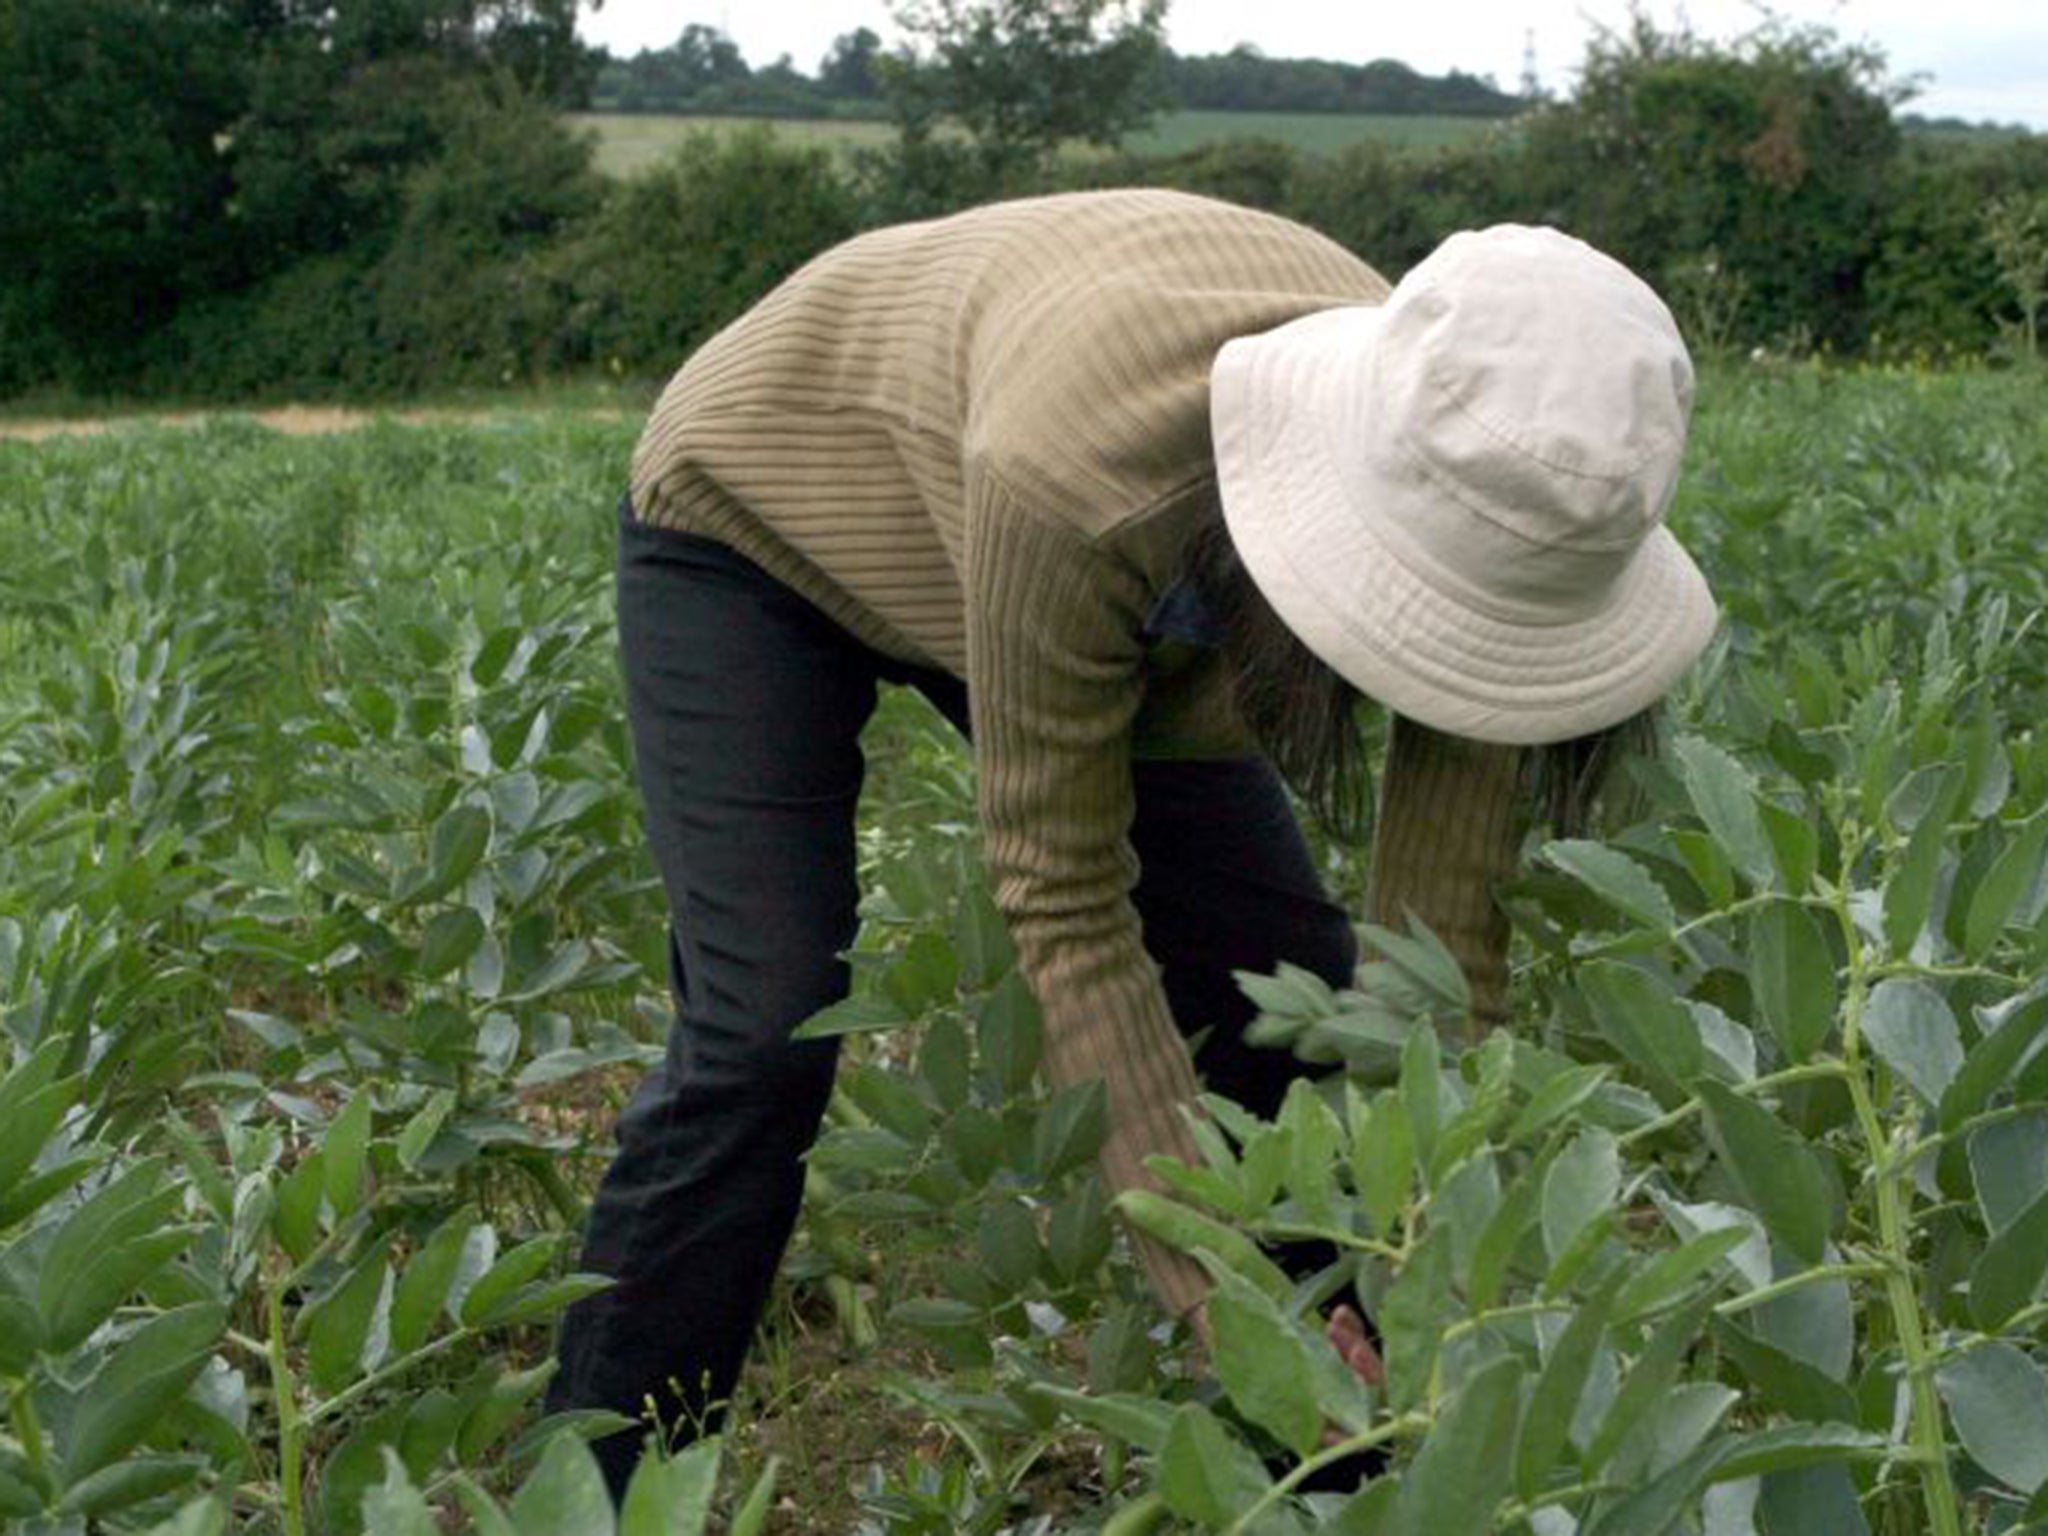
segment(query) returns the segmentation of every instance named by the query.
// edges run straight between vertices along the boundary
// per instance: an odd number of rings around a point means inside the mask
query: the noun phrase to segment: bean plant
[[[1597,836],[1530,831],[1522,877],[1500,894],[1516,926],[1513,1020],[1476,1031],[1461,976],[1425,927],[1366,931],[1368,962],[1344,989],[1293,970],[1243,978],[1267,1045],[1302,1057],[1303,1078],[1270,1120],[1213,1096],[1190,1108],[1201,1161],[1156,1164],[1160,1191],[1112,1198],[1093,1170],[1105,1125],[1099,1084],[1048,1092],[1037,1076],[1043,1026],[980,871],[970,758],[948,726],[894,694],[871,730],[854,993],[805,1027],[848,1043],[783,1284],[818,1302],[904,1436],[848,1490],[861,1533],[1297,1532],[1757,1536],[2048,1531],[2048,1195],[2048,643],[2041,634],[2048,445],[2026,377],[1855,374],[1768,366],[1710,370],[1676,523],[1722,598],[1725,630]],[[546,417],[292,442],[236,423],[0,451],[0,1527],[27,1533],[744,1532],[825,1529],[744,1420],[691,1445],[656,1442],[617,1512],[583,1443],[624,1420],[540,1412],[560,1310],[605,1282],[576,1271],[576,1238],[612,1116],[668,1028],[660,890],[641,846],[612,646],[608,525],[631,425]],[[1188,1251],[1215,1279],[1208,1349],[1158,1312],[1129,1249],[1134,1228]],[[1348,1295],[1380,1332],[1384,1381],[1347,1372],[1322,1337],[1321,1310]],[[1337,1257],[1297,1280],[1273,1252],[1308,1238]],[[1356,894],[1371,871],[1330,848],[1332,888]]]

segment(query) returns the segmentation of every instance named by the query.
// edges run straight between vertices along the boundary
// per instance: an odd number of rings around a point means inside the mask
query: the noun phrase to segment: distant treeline
[[[867,228],[1032,192],[1105,185],[1171,185],[1277,211],[1322,230],[1395,278],[1453,231],[1507,221],[1558,225],[1611,252],[1664,291],[1698,351],[1754,347],[1884,357],[1953,357],[2012,351],[2025,314],[2012,260],[2037,262],[2048,235],[2048,135],[1930,144],[1903,135],[1881,62],[1820,32],[1771,33],[1729,47],[1637,28],[1592,47],[1571,99],[1536,105],[1462,146],[1423,156],[1367,145],[1323,156],[1250,140],[1164,158],[1109,152],[999,164],[953,136],[905,137],[853,154],[798,146],[767,129],[691,136],[669,160],[624,181],[600,176],[558,109],[581,77],[571,0],[391,0],[280,6],[271,0],[7,0],[0,13],[0,357],[0,397],[38,390],[192,400],[375,395],[590,375],[656,378],[819,250]],[[1996,211],[2008,210],[2019,245],[1990,239]]]
[[[805,74],[787,54],[767,66],[751,67],[730,37],[710,26],[692,24],[670,46],[625,57],[600,56],[591,90],[591,104],[598,110],[634,113],[792,117],[882,117],[882,39],[864,27],[836,39],[813,73]],[[1507,117],[1530,104],[1497,88],[1491,81],[1457,71],[1431,77],[1391,59],[1361,65],[1314,59],[1268,58],[1248,44],[1221,55],[1182,56],[1165,49],[1160,58],[1159,96],[1168,109]]]

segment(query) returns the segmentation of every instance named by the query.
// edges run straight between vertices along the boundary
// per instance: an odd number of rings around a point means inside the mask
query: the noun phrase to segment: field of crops
[[[1299,1088],[1274,1124],[1213,1104],[1203,1167],[1163,1169],[1178,1197],[1127,1201],[1126,1216],[1200,1256],[1218,1278],[1209,1368],[1154,1312],[1089,1167],[1102,1130],[1099,1093],[1037,1088],[1038,1019],[976,871],[969,765],[941,725],[897,695],[871,730],[857,997],[815,1022],[848,1035],[848,1054],[770,1322],[724,1438],[646,1463],[619,1532],[1348,1533],[1352,1536],[1793,1536],[2048,1531],[2048,787],[2047,434],[2038,374],[1710,373],[1676,521],[1723,598],[1727,633],[1673,707],[1668,754],[1638,771],[1635,808],[1602,842],[1532,840],[1525,878],[1505,894],[1518,928],[1515,1027],[1469,1040],[1460,980],[1425,936],[1392,936],[1345,993],[1291,975],[1251,980],[1269,1037],[1349,1070]],[[574,1424],[538,1420],[553,1318],[594,1282],[573,1274],[573,1237],[614,1110],[664,1029],[660,894],[639,845],[611,649],[607,541],[633,423],[542,412],[294,440],[240,422],[0,447],[0,1527],[28,1533],[611,1533],[614,1520]],[[1351,1378],[1319,1339],[1312,1306],[1351,1279],[1385,1334],[1384,1389]],[[1297,1288],[1255,1241],[1315,1234],[1341,1263]],[[1365,1450],[1381,1470],[1358,1490],[1313,1488],[1317,1468]],[[1339,888],[1360,889],[1358,860],[1330,853]]]
[[[1236,138],[1261,138],[1279,141],[1308,153],[1327,153],[1357,142],[1376,142],[1401,150],[1427,150],[1463,143],[1499,127],[1494,120],[1467,117],[1261,112],[1181,111],[1163,114],[1153,127],[1128,139],[1127,148],[1140,154],[1173,154]],[[628,176],[664,158],[692,131],[735,132],[760,123],[758,119],[708,116],[583,113],[570,115],[570,123],[596,134],[598,168],[612,176]],[[892,140],[894,129],[884,121],[802,119],[774,119],[768,124],[779,137],[801,143],[819,143],[839,147],[878,147]]]

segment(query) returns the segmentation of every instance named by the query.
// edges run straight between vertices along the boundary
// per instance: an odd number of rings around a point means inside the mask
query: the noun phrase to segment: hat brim
[[[1422,497],[1442,494],[1419,468],[1383,443],[1361,442],[1359,383],[1378,333],[1378,310],[1361,306],[1325,310],[1223,347],[1212,371],[1211,413],[1220,498],[1228,531],[1253,580],[1280,617],[1327,664],[1380,704],[1439,730],[1491,743],[1530,745],[1568,740],[1629,719],[1667,693],[1711,640],[1718,614],[1705,579],[1677,541],[1659,524],[1587,609],[1563,622],[1536,622],[1484,610],[1409,562],[1377,525]]]

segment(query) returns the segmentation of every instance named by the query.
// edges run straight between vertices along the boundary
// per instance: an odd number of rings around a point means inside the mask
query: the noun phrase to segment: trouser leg
[[[857,933],[854,816],[863,771],[858,736],[876,698],[873,656],[811,606],[721,545],[620,520],[618,622],[628,710],[649,842],[668,897],[674,1022],[664,1058],[639,1087],[616,1125],[617,1151],[594,1198],[582,1263],[617,1284],[572,1308],[563,1323],[551,1408],[604,1407],[639,1417],[651,1402],[669,1433],[687,1438],[714,1423],[733,1386],[800,1206],[803,1154],[813,1142],[833,1081],[836,1041],[791,1042],[794,1026],[847,991],[848,969],[839,957]],[[643,1430],[596,1443],[613,1493],[621,1493],[640,1452]]]

